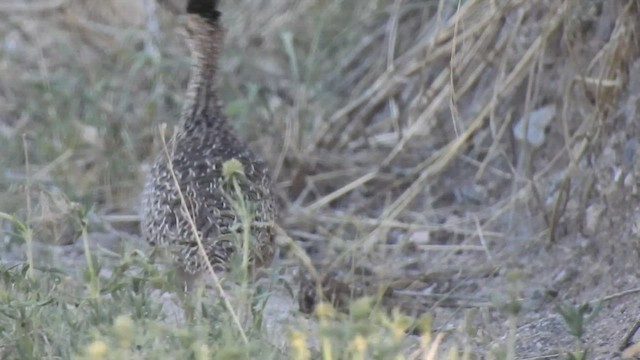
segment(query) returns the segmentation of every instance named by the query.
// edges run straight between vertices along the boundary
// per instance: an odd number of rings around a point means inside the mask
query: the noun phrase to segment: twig
[[[632,339],[640,328],[640,320],[637,320],[636,322],[629,332],[624,337],[619,348],[619,350],[623,352],[623,354],[628,354],[632,356],[636,355],[636,354],[640,353],[640,349],[638,348],[638,344],[632,345]],[[632,357],[623,355],[623,358],[628,359]]]
[[[632,295],[640,293],[640,288],[634,288],[606,296],[596,301],[599,302],[605,302],[613,300],[622,297],[630,295]]]
[[[339,189],[329,194],[318,200],[312,204],[302,210],[306,212],[310,212],[318,209],[328,204],[334,200],[355,189],[365,184],[371,180],[374,179],[378,172],[377,171],[373,171],[364,175]]]

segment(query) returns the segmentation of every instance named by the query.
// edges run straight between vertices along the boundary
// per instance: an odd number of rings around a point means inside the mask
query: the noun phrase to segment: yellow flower
[[[411,326],[412,319],[407,316],[403,315],[397,307],[392,310],[392,320],[390,328],[391,331],[395,340],[398,341],[404,338],[406,330]]]
[[[123,348],[129,348],[131,345],[131,340],[134,334],[134,323],[130,316],[126,315],[120,315],[115,319],[114,324],[114,329],[117,336],[120,341],[120,346]]]
[[[316,307],[315,313],[319,319],[323,319],[332,318],[335,313],[335,311],[333,307],[330,303],[326,302],[320,302]]]
[[[403,324],[398,323],[394,323],[392,329],[392,331],[394,339],[399,340],[403,338],[405,334],[405,327],[401,325]]]
[[[354,354],[353,359],[365,359],[365,354],[368,346],[368,342],[367,341],[363,336],[359,335],[358,335],[352,340],[351,344],[352,350],[353,348]]]
[[[210,359],[211,357],[211,351],[210,347],[206,344],[202,343],[195,343],[192,348],[193,348],[194,353],[197,360],[203,360]]]
[[[238,160],[234,158],[225,161],[222,166],[222,174],[225,181],[229,181],[236,175],[244,175],[244,167],[242,163]]]
[[[364,319],[370,316],[374,302],[374,299],[371,297],[364,297],[358,299],[351,303],[350,308],[350,313],[353,318],[357,320]]]
[[[290,338],[291,346],[294,360],[305,360],[310,359],[311,355],[306,345],[306,335],[299,331],[291,331],[289,338]]]
[[[97,340],[93,342],[87,347],[87,353],[91,360],[100,360],[105,358],[108,352],[108,348],[107,344],[103,341],[99,340]]]

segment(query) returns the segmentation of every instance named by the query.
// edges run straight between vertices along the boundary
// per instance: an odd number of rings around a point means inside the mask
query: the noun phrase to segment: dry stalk
[[[365,184],[376,177],[378,171],[373,171],[366,174],[344,186],[329,194],[319,199],[315,202],[303,209],[304,212],[311,212],[323,207],[327,205],[331,202],[337,199],[355,189]]]
[[[367,218],[357,217],[342,217],[319,214],[313,218],[323,223],[334,224],[347,224],[359,226],[379,226],[385,228],[390,228],[403,229],[409,231],[418,231],[422,230],[429,231],[446,231],[454,234],[469,235],[476,235],[478,231],[471,229],[465,229],[463,224],[469,221],[450,224],[427,224],[423,222],[417,223],[408,223],[396,220]],[[487,237],[500,238],[504,236],[501,232],[484,231],[483,235]]]
[[[474,133],[481,128],[490,113],[497,104],[494,100],[486,105],[461,135],[431,157],[434,161],[422,171],[420,175],[390,207],[386,209],[381,218],[387,220],[396,218],[412,201],[421,190],[428,179],[444,170],[463,148]],[[527,75],[529,66],[534,60],[541,48],[553,31],[561,24],[568,9],[567,3],[563,3],[545,28],[544,32],[536,39],[511,72],[498,92],[498,98],[513,90]],[[367,252],[381,239],[381,229],[378,227],[362,240],[363,249]]]
[[[488,14],[483,20],[474,20],[474,25],[470,26],[464,33],[457,34],[456,38],[457,44],[468,40],[493,21],[498,12],[492,13],[485,10],[479,11],[474,7],[483,6],[481,1],[476,0],[465,3],[457,14],[451,19],[445,29],[430,37],[424,38],[417,44],[398,58],[393,68],[402,70],[386,71],[363,93],[337,111],[315,131],[314,137],[303,153],[311,155],[318,147],[325,146],[330,147],[335,144],[338,138],[343,138],[343,131],[350,121],[355,121],[348,117],[357,109],[364,108],[374,109],[380,103],[393,96],[408,77],[413,75],[438,59],[446,58],[450,55],[454,45],[451,40],[454,33],[453,28],[458,20],[467,15],[471,16],[475,13]],[[434,48],[435,44],[443,44],[437,48]],[[355,123],[361,124],[360,120]],[[360,127],[351,131],[360,129]]]

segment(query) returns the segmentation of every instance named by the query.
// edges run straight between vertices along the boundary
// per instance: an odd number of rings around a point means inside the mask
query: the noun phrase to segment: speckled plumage
[[[244,175],[236,177],[244,196],[248,200],[253,218],[251,226],[252,242],[250,250],[252,268],[267,265],[272,261],[274,250],[274,232],[271,225],[276,217],[276,208],[271,188],[271,180],[267,166],[253,154],[239,138],[222,113],[215,94],[215,77],[217,59],[223,36],[218,17],[217,0],[189,0],[187,8],[187,24],[188,38],[195,61],[190,80],[186,101],[176,134],[167,144],[167,149],[158,154],[146,183],[143,195],[143,209],[142,232],[147,241],[152,245],[166,249],[181,270],[190,275],[196,275],[207,269],[205,259],[201,254],[188,215],[193,219],[209,260],[216,271],[227,271],[230,257],[240,249],[241,237],[232,233],[242,233],[241,217],[232,206],[233,187],[222,174],[223,164],[230,159],[236,159],[243,165]],[[184,209],[171,169],[174,173],[183,196],[188,213]]]

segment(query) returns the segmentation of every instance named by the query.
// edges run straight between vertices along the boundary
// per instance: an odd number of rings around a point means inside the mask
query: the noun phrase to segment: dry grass
[[[271,164],[278,178],[284,212],[280,225],[306,250],[320,273],[333,273],[373,294],[379,286],[395,288],[394,302],[415,314],[452,306],[438,326],[445,327],[460,316],[460,309],[493,307],[491,295],[511,286],[504,275],[516,267],[531,275],[548,269],[547,280],[567,262],[563,251],[576,236],[596,237],[603,225],[602,212],[612,218],[610,228],[623,227],[629,198],[637,166],[626,150],[638,132],[636,122],[638,5],[636,1],[519,0],[416,1],[257,1],[226,2],[227,47],[221,67],[222,94],[229,117]],[[162,147],[154,136],[159,123],[176,123],[189,69],[186,50],[178,33],[180,0],[130,1],[126,12],[122,1],[34,1],[0,5],[0,33],[5,40],[0,51],[0,148],[2,210],[26,219],[24,156],[19,135],[26,132],[32,165],[30,191],[35,195],[57,191],[97,213],[97,227],[124,229],[136,218],[137,196],[149,155]],[[514,137],[513,126],[536,127],[536,109],[553,105],[556,115],[543,133],[544,145],[540,147]],[[601,298],[606,296],[568,287],[566,296]],[[466,339],[484,350],[494,339]],[[497,337],[507,330],[494,326],[486,331]],[[580,274],[588,274],[589,264],[578,264]]]

